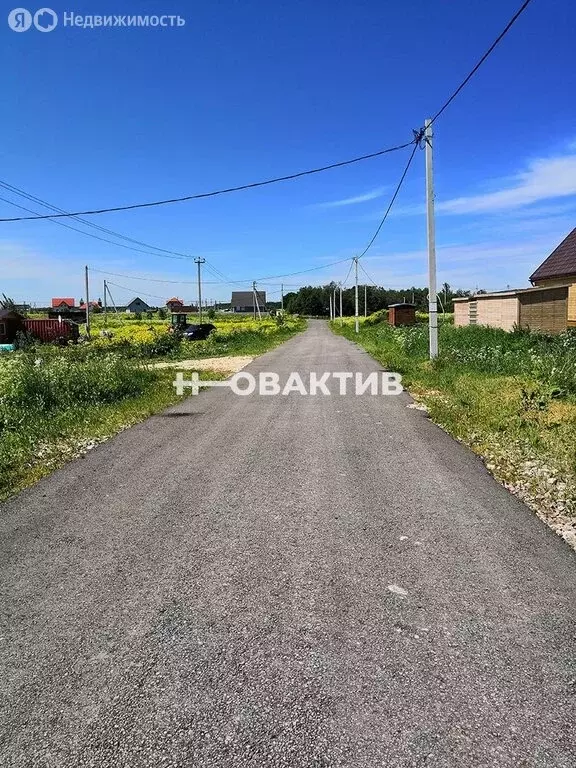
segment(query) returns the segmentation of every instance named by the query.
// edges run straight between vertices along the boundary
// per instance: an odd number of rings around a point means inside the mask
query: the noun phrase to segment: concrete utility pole
[[[253,281],[253,285],[254,307],[254,320],[256,317],[256,312],[257,310],[259,320],[261,320],[261,313],[258,298],[256,285],[256,281]]]
[[[333,304],[332,293],[330,290],[329,297],[329,309],[330,321],[334,320],[333,315]]]
[[[103,285],[104,307],[104,322],[105,328],[107,325],[107,283],[105,279],[104,278]]]
[[[85,286],[86,300],[85,298],[86,306],[85,304],[86,312],[86,334],[87,338],[90,338],[90,326],[89,303],[89,273],[88,266],[85,266]]]
[[[284,301],[283,288],[283,284],[281,284],[281,309],[283,312],[284,308]]]
[[[425,123],[425,141],[426,175],[427,223],[428,253],[429,291],[429,356],[431,360],[438,356],[438,329],[437,306],[436,265],[435,234],[434,201],[433,166],[433,149],[432,142],[433,136],[431,120],[427,119]]]
[[[198,257],[194,259],[194,260],[197,265],[198,277],[198,301],[199,321],[200,325],[202,322],[202,303],[201,280],[201,265],[205,263],[205,259]]]
[[[339,303],[340,324],[342,327],[343,323],[343,316],[342,305],[343,307],[342,298],[342,284],[340,281],[339,286],[340,290]]]
[[[355,267],[355,333],[359,334],[359,313],[358,290],[358,257],[354,257]]]

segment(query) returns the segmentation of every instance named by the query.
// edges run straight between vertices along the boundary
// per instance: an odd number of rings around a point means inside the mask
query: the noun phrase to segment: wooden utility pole
[[[364,288],[364,316],[366,319],[367,315],[367,286],[365,283]]]
[[[425,142],[426,176],[427,224],[428,254],[429,323],[429,359],[435,359],[438,355],[438,329],[437,306],[436,265],[435,234],[434,201],[433,166],[433,148],[432,144],[433,136],[431,120],[427,119],[425,123]]]
[[[281,284],[281,309],[283,312],[284,308],[284,301],[283,288],[283,284]]]

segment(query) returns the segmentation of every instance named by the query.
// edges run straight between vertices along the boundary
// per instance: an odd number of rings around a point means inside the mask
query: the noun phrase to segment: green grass
[[[25,487],[82,452],[94,442],[98,442],[178,401],[173,385],[174,370],[152,368],[146,364],[151,359],[183,359],[237,355],[256,356],[280,344],[305,327],[305,321],[290,317],[282,324],[263,322],[256,327],[235,320],[203,342],[180,341],[167,331],[165,322],[159,326],[159,332],[149,331],[147,323],[142,323],[142,332],[132,334],[132,326],[126,323],[121,326],[129,331],[126,337],[111,340],[97,337],[92,341],[64,348],[47,345],[34,346],[25,351],[0,355],[0,500]],[[200,379],[222,378],[221,374],[205,371],[200,373]]]
[[[133,357],[142,359],[163,358],[178,360],[213,357],[245,355],[256,356],[282,343],[306,327],[306,320],[293,316],[285,316],[280,320],[268,317],[255,321],[251,316],[229,315],[216,317],[212,322],[216,325],[216,329],[207,340],[193,342],[181,339],[176,335],[169,332],[169,324],[165,321],[154,321],[144,320],[136,322],[128,316],[112,317],[105,329],[112,334],[111,338],[103,337],[104,321],[102,315],[96,315],[92,327],[92,340],[84,346],[103,350],[114,351],[126,357]]]
[[[386,367],[402,374],[404,384],[418,400],[426,405],[433,420],[485,458],[494,474],[509,485],[520,487],[527,499],[557,505],[560,510],[576,513],[576,335],[573,331],[553,336],[523,332],[507,333],[498,329],[475,327],[456,328],[449,323],[441,325],[439,334],[440,356],[433,364],[428,359],[428,326],[424,324],[403,328],[393,328],[384,323],[362,325],[357,336],[352,323],[346,323],[342,328],[337,321],[332,324],[333,330],[358,343]]]

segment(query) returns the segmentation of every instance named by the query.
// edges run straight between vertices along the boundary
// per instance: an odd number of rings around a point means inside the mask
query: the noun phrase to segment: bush
[[[373,326],[387,321],[388,317],[388,309],[383,309],[368,315],[364,321],[364,325],[369,326]]]

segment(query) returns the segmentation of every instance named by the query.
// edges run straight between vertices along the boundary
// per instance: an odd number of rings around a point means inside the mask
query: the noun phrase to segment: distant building
[[[543,287],[550,287],[570,285],[576,283],[576,227],[556,248],[534,272],[530,277],[530,281],[534,286]]]
[[[64,311],[75,308],[75,298],[52,298],[51,303],[51,308],[59,310]]]
[[[194,313],[198,311],[198,307],[193,305],[186,305],[182,299],[177,298],[174,298],[167,300],[166,305],[169,311],[174,314],[177,313],[183,314],[188,313]]]
[[[128,304],[126,308],[126,312],[131,313],[143,313],[151,311],[151,308],[148,304],[138,297],[136,297]]]
[[[254,291],[233,291],[231,299],[231,308],[233,312],[243,312],[252,313],[259,308],[262,313],[266,308],[266,291],[256,291],[257,297],[258,307],[255,307],[254,296]]]

